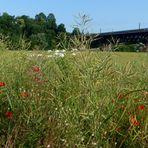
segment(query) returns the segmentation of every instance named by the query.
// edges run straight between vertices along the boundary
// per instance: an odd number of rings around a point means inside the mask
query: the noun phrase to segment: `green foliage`
[[[121,44],[113,45],[112,48],[113,51],[129,52],[136,52],[143,51],[144,47],[145,48],[144,44],[140,43],[138,44]]]
[[[19,40],[18,45],[14,47],[15,49],[20,50],[29,50],[31,46],[31,41],[30,41],[24,37],[20,37]]]
[[[46,23],[46,15],[45,14],[41,12],[42,13],[40,13],[35,16],[35,20],[39,23],[41,24]]]
[[[51,13],[46,17],[46,15],[45,14],[41,12],[34,17],[36,18],[30,18],[29,16],[23,15],[18,17],[12,16],[8,15],[10,14],[5,13],[4,12],[2,16],[0,16],[0,33],[2,33],[4,35],[9,36],[10,40],[12,43],[12,45],[10,49],[18,49],[20,46],[21,50],[25,48],[25,46],[28,47],[27,49],[35,48],[40,49],[54,49],[56,45],[57,40],[56,39],[57,35],[62,32],[66,32],[66,28],[65,28],[64,24],[61,24],[57,27],[55,15]],[[23,41],[22,39],[23,36]],[[23,45],[26,44],[28,45]]]
[[[73,47],[71,43],[70,36],[69,34],[62,32],[60,32],[57,37],[57,40],[56,49],[60,49],[69,50]]]
[[[57,27],[57,32],[60,33],[66,33],[66,29],[64,24],[59,24]]]
[[[47,17],[47,26],[46,24],[47,29],[54,30],[54,32],[57,28],[56,19],[54,15],[55,14],[50,13]]]
[[[15,20],[14,16],[11,16],[7,13],[3,13],[2,17],[1,15],[0,18],[0,23],[1,33],[8,35],[11,33],[16,33],[17,30],[15,30],[16,24],[15,25]]]
[[[8,42],[9,44],[8,37],[6,37],[1,34],[0,35],[0,51],[3,50],[8,50],[8,45],[9,47]]]
[[[39,34],[35,34],[30,37],[32,42],[33,42],[32,45],[31,49],[32,47],[32,49],[36,49],[40,50],[45,49],[48,47],[48,42],[46,38],[46,34],[44,33],[37,33]]]
[[[81,35],[80,29],[78,28],[74,28],[72,32],[72,35],[79,36]]]

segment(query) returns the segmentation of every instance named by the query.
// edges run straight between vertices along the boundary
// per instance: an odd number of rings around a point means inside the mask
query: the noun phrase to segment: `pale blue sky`
[[[57,24],[61,23],[65,24],[68,31],[72,31],[72,27],[75,23],[73,18],[79,14],[79,13],[88,15],[94,20],[92,20],[90,28],[89,27],[90,32],[99,32],[101,27],[102,32],[109,31],[114,31],[130,29],[134,29],[138,28],[138,24],[141,23],[141,28],[145,28],[148,27],[148,0],[0,0],[0,13],[7,12],[11,15],[19,16],[24,14],[33,17],[40,12],[44,12],[47,16],[50,12],[54,14],[57,20]]]

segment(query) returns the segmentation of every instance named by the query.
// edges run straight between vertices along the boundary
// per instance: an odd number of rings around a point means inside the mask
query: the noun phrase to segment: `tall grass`
[[[148,55],[140,53],[117,53],[117,54],[106,52],[92,52],[88,51],[82,52],[77,52],[75,57],[68,51],[65,57],[61,58],[49,58],[45,52],[40,53],[36,52],[26,52],[22,51],[18,52],[13,51],[5,52],[0,50],[0,82],[4,82],[6,84],[0,86],[0,147],[8,147],[12,148],[17,147],[33,148],[40,147],[64,148],[66,147],[71,148],[75,147],[82,148],[95,148],[100,147],[104,148],[123,147],[135,147],[135,148],[139,147],[143,148],[147,147],[148,137],[148,119],[147,115],[148,99]],[[38,54],[42,54],[42,56],[38,56]]]

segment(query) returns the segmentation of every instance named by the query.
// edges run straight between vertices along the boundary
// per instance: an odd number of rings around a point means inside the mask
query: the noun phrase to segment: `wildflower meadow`
[[[148,143],[148,53],[132,53],[85,51],[54,51],[0,51],[0,147],[5,148],[90,148],[146,148]]]

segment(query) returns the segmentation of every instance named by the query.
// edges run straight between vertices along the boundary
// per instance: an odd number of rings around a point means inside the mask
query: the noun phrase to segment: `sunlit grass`
[[[86,147],[90,148],[103,147],[136,147],[146,147],[148,139],[148,119],[147,115],[148,95],[148,57],[147,53],[126,53],[96,52],[92,51],[78,52],[74,55],[70,52],[64,53],[65,57],[52,57],[53,53],[44,52],[10,51],[5,52],[1,50],[0,55],[0,109],[0,147],[66,147],[70,148],[75,147]]]

